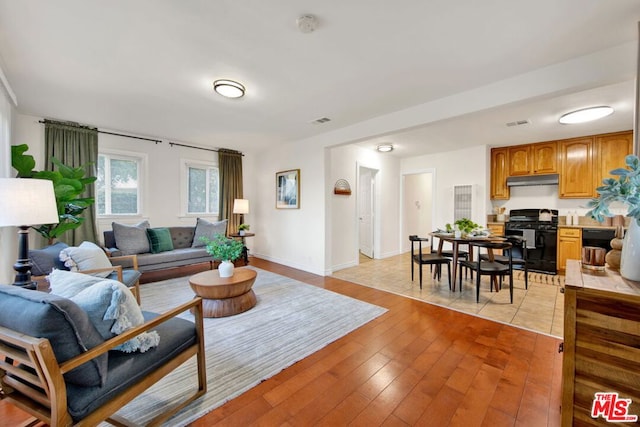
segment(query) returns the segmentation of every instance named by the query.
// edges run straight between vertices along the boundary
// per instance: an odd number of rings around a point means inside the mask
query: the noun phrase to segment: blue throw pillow
[[[58,242],[53,245],[51,245],[42,249],[33,250],[29,250],[29,255],[32,265],[31,273],[35,276],[40,276],[47,275],[53,271],[51,270],[58,269],[67,270],[63,262],[59,259],[59,255],[62,250],[68,247],[68,245],[62,242]]]

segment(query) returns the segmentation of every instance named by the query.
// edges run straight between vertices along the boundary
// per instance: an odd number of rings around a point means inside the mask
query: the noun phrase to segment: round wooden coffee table
[[[225,317],[241,313],[254,307],[257,302],[255,294],[252,287],[257,275],[256,271],[248,268],[236,268],[232,277],[220,278],[218,270],[211,270],[199,273],[189,278],[190,285],[195,294],[203,298],[203,313],[204,317]]]

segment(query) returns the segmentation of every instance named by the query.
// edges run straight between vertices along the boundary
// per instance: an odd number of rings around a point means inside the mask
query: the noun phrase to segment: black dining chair
[[[509,262],[508,252],[514,251],[513,252],[511,261],[514,267],[521,266],[524,273],[525,289],[528,289],[528,274],[527,251],[527,243],[525,237],[514,235],[509,236],[503,236],[506,240],[512,244],[512,248],[504,251],[502,255],[498,254],[494,255],[494,260],[501,263],[508,264]],[[487,254],[482,254],[481,258],[487,261]]]
[[[479,254],[477,261],[463,260],[459,262],[460,267],[459,276],[459,285],[461,290],[462,281],[461,275],[463,266],[476,272],[476,301],[479,302],[481,275],[490,276],[490,286],[492,291],[494,283],[497,283],[497,278],[509,277],[510,302],[513,303],[513,272],[512,251],[508,250],[512,248],[512,243],[506,241],[471,241],[470,245],[478,248],[477,254]],[[508,260],[506,263],[495,261],[493,254],[493,250],[503,250]],[[486,249],[488,253],[486,259],[479,255],[482,248]]]
[[[422,266],[426,264],[436,267],[437,280],[441,280],[441,267],[446,263],[449,287],[451,290],[451,259],[447,257],[438,255],[437,253],[422,253],[422,242],[429,242],[429,238],[422,238],[415,235],[410,235],[409,239],[411,242],[411,280],[414,281],[414,263],[419,265],[419,277],[420,289],[422,289],[422,276],[423,278]],[[415,248],[417,242],[417,253]]]

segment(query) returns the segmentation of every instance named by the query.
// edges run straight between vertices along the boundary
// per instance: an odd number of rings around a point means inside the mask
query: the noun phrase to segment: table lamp
[[[31,280],[31,264],[28,251],[28,230],[30,225],[51,224],[59,223],[59,219],[53,184],[51,180],[20,178],[0,178],[0,199],[3,207],[0,211],[0,227],[13,226],[19,227],[18,236],[18,258],[14,266],[16,273],[14,285],[32,289],[36,289],[36,283]]]

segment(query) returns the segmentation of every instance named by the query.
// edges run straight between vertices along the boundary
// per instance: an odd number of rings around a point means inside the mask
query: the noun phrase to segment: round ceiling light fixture
[[[388,152],[393,151],[394,147],[393,144],[388,143],[386,144],[379,144],[376,149],[380,152]]]
[[[595,107],[591,107],[578,110],[567,113],[561,116],[559,120],[560,124],[572,124],[588,122],[602,118],[612,114],[615,110],[609,106],[597,106]]]
[[[230,98],[239,98],[243,96],[245,92],[245,87],[241,84],[237,82],[231,80],[225,79],[221,79],[213,82],[213,86],[215,91],[219,94],[225,97]]]
[[[300,32],[305,33],[310,33],[316,30],[318,26],[318,19],[313,15],[309,14],[305,14],[297,18],[296,23],[298,28]]]

